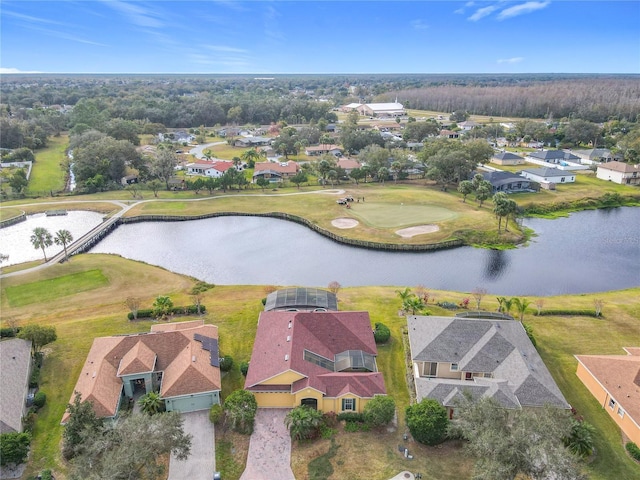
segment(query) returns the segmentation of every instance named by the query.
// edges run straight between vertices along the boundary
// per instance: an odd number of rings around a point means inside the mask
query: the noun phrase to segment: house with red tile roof
[[[257,332],[244,388],[254,393],[259,407],[292,408],[301,405],[308,405],[324,412],[362,412],[367,402],[377,395],[387,395],[383,377],[377,369],[376,359],[377,351],[368,312],[265,311],[260,314]]]
[[[95,338],[74,389],[70,402],[74,402],[75,392],[80,393],[82,401],[90,400],[97,416],[103,418],[115,418],[122,403],[142,394],[154,391],[159,392],[168,411],[188,412],[207,409],[220,401],[221,382],[219,364],[218,336],[217,327],[196,321],[154,325],[149,333],[145,333]],[[65,424],[69,416],[67,411],[60,422]]]
[[[630,440],[640,446],[640,347],[624,347],[625,355],[575,355],[578,362],[576,374],[602,407],[616,423]]]
[[[187,164],[187,175],[196,175],[217,178],[221,177],[226,171],[234,167],[233,162],[227,161],[216,161],[212,162],[206,161],[199,161],[199,162]]]

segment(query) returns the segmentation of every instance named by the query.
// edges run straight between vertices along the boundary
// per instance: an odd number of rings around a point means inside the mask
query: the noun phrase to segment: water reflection
[[[506,271],[509,265],[509,259],[504,250],[489,249],[485,258],[485,269],[483,278],[491,281],[499,279]]]

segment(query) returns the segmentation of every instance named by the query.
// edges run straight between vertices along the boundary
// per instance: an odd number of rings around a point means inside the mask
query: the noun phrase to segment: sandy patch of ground
[[[395,233],[404,238],[410,238],[418,235],[437,232],[440,228],[436,225],[421,225],[398,230]]]
[[[333,220],[332,220],[331,224],[335,227],[337,228],[344,229],[352,228],[356,227],[359,223],[357,220],[349,218],[338,218]]]

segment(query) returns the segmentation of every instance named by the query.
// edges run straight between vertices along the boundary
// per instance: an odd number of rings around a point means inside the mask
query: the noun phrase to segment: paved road
[[[177,460],[172,453],[170,460],[168,480],[212,480],[215,469],[215,448],[214,425],[209,421],[208,414],[208,409],[203,411],[182,413],[184,431],[192,435],[191,455],[185,460],[181,461]]]
[[[259,408],[255,420],[255,428],[251,436],[246,468],[240,480],[295,480],[290,464],[291,448],[291,438],[283,419],[290,410],[284,409]]]
[[[189,150],[189,153],[199,159],[204,159],[205,157],[203,152],[213,146],[225,144],[228,143],[225,141],[218,142],[210,143],[207,144],[199,145]],[[213,157],[210,157],[214,160],[224,160]]]

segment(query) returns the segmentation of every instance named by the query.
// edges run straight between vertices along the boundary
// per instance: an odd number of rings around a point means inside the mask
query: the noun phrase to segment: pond
[[[623,289],[640,285],[640,208],[624,207],[615,209],[584,211],[556,220],[526,219],[524,223],[538,234],[528,246],[502,251],[466,247],[425,253],[409,253],[366,250],[338,244],[294,223],[262,217],[225,217],[183,222],[148,222],[121,226],[92,249],[91,253],[110,253],[145,262],[216,284],[298,285],[312,287],[326,287],[329,282],[337,281],[344,286],[380,285],[409,286],[423,285],[428,288],[470,292],[476,287],[506,295],[551,295],[584,293]]]

